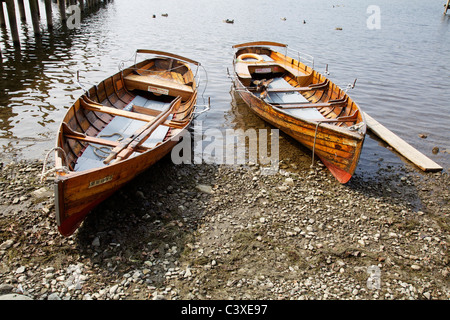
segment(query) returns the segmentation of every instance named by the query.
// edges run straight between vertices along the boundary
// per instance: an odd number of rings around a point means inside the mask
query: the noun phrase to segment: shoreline
[[[357,175],[346,185],[339,184],[324,167],[318,165],[314,168],[285,162],[276,175],[261,175],[260,165],[238,166],[212,165],[174,165],[167,156],[93,210],[80,228],[71,237],[65,238],[58,233],[54,216],[52,182],[39,183],[42,161],[6,162],[1,167],[0,295],[21,294],[36,300],[70,299],[127,300],[163,299],[172,300],[252,299],[263,300],[358,300],[449,299],[449,177],[447,172],[422,174],[406,166],[393,169],[381,169],[375,176]],[[368,281],[374,279],[368,271],[377,269],[380,288],[369,288]]]

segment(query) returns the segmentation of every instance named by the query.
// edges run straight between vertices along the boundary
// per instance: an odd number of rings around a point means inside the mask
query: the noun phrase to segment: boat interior
[[[125,157],[131,157],[156,147],[188,125],[193,114],[196,97],[195,82],[191,69],[184,63],[172,58],[159,57],[141,62],[130,68],[124,70],[94,86],[76,101],[64,119],[61,132],[63,144],[62,148],[66,151],[68,167],[73,171],[81,171],[105,166],[116,160],[112,155],[117,156],[119,149],[132,147],[132,152],[128,152]]]
[[[251,92],[280,112],[304,120],[313,122],[328,123],[340,127],[347,128],[362,120],[358,108],[344,91],[340,89],[326,78],[306,65],[285,55],[265,47],[246,47],[237,51],[235,57],[235,71],[241,83]]]

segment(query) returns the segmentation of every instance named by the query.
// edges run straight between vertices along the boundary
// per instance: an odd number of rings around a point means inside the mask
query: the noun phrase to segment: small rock
[[[100,245],[100,241],[99,237],[97,237],[92,241],[91,245],[94,247],[99,247]]]
[[[414,270],[420,270],[421,268],[421,267],[415,264],[411,265],[411,268]]]
[[[12,285],[8,284],[1,284],[0,287],[0,294],[4,294],[11,293],[13,291],[14,287]]]
[[[49,295],[47,299],[48,300],[61,300],[61,299],[57,293],[53,293]]]
[[[23,274],[21,273],[25,272],[25,268],[26,267],[22,266],[18,268],[17,268],[15,272],[17,274]]]
[[[439,147],[435,147],[432,149],[432,153],[434,154],[438,154],[439,152]]]
[[[146,199],[146,198],[143,192],[141,191],[137,191],[136,194],[138,197],[144,200]]]
[[[111,296],[115,294],[118,288],[118,285],[116,285],[118,284],[114,285],[109,289],[109,293]]]
[[[143,274],[146,275],[150,273],[152,271],[150,269],[144,268],[142,271]]]
[[[0,246],[0,250],[6,250],[10,248],[14,243],[14,241],[9,239],[9,240],[4,241]]]
[[[293,187],[295,184],[293,179],[291,178],[286,178],[285,182],[287,186],[289,186]]]
[[[149,267],[153,266],[153,263],[150,261],[145,261],[144,264]]]
[[[213,194],[212,187],[207,185],[200,184],[195,187],[200,191],[204,193],[211,194]]]
[[[46,188],[44,187],[41,188],[36,190],[32,192],[31,193],[32,196],[36,198],[42,198],[50,196],[54,195],[52,194],[54,193],[50,191]]]

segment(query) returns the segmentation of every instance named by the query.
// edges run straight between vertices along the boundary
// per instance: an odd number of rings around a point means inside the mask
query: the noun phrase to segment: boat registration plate
[[[112,181],[113,177],[113,175],[111,175],[104,177],[104,178],[92,181],[89,182],[89,188],[95,187],[99,185],[104,184],[110,181]]]
[[[255,68],[255,73],[269,73],[271,72],[271,68],[257,68],[256,70]]]
[[[153,93],[167,95],[169,94],[169,90],[168,89],[164,89],[152,86],[148,86],[148,91]]]

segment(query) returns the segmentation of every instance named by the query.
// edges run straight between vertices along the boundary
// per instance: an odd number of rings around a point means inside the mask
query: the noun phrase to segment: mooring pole
[[[39,0],[29,0],[31,3],[31,1],[35,1],[36,5],[36,8],[37,14],[40,18],[40,13]]]
[[[3,4],[0,0],[0,27],[5,28],[6,26],[6,22],[4,13]]]
[[[14,0],[5,0],[7,7],[8,15],[13,42],[15,46],[20,46],[20,42],[17,24],[17,22],[15,10],[15,5]]]
[[[47,23],[48,29],[53,29],[52,12],[52,7],[51,0],[45,0],[45,7]]]
[[[39,15],[38,8],[38,4],[36,0],[29,0],[30,9],[34,33],[36,36],[40,36],[41,32],[40,30]]]
[[[19,0],[16,2],[18,2],[20,17],[20,18],[22,22],[26,22],[26,18],[24,2],[23,0]]]
[[[447,5],[446,3],[444,13],[445,15],[450,8],[450,0],[447,0]]]
[[[65,1],[67,0],[58,0],[59,2],[59,6],[61,18],[62,22],[66,22],[66,5]]]

